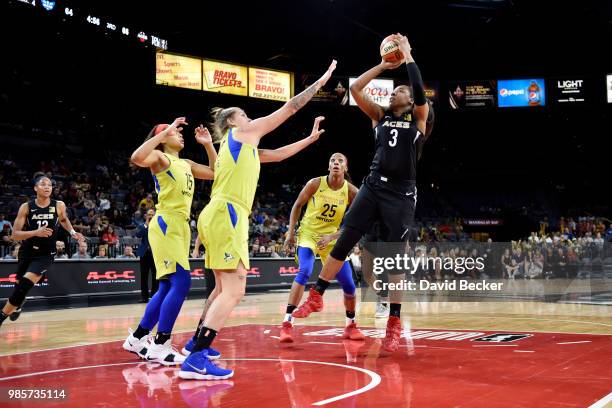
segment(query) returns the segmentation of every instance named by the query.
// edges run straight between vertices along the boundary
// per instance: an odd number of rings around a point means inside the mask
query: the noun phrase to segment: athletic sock
[[[329,287],[330,283],[320,278],[318,278],[318,279],[315,286],[315,291],[319,293],[321,295],[323,295],[326,289]]]
[[[150,333],[150,329],[146,329],[139,325],[135,332],[133,334],[134,337],[140,339]]]
[[[203,323],[203,321],[204,320],[200,319],[197,326],[193,337],[192,338],[192,339],[194,342],[198,340],[197,339],[199,335],[201,327]]]
[[[401,305],[402,304],[392,303],[390,305],[390,316],[400,317]]]
[[[288,322],[287,321],[291,323],[293,322],[292,312],[297,308],[297,306],[289,304],[288,303],[286,310],[285,319],[284,317],[284,322]]]
[[[355,323],[355,311],[350,311],[346,310],[346,324],[347,326],[351,324],[351,323]]]
[[[200,331],[200,333],[195,346],[192,351],[192,353],[198,352],[209,348],[217,334],[216,330],[203,326]]]
[[[162,333],[158,332],[156,335],[154,342],[155,344],[162,345],[166,343],[171,337],[171,333]]]

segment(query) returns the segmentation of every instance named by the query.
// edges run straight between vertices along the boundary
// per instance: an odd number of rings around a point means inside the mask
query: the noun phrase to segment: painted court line
[[[313,403],[312,405],[321,406],[366,392],[374,388],[380,384],[381,378],[377,373],[363,368],[334,363],[317,361],[284,359],[258,358],[231,358],[223,360],[230,361],[261,361],[284,362],[288,362],[312,364],[316,364],[343,368],[361,372],[370,376],[370,382],[365,386],[353,391]],[[8,377],[0,378],[0,382],[24,378],[57,373],[97,368],[118,366],[142,364],[142,360],[135,362],[115,363],[107,364],[75,367],[52,370],[24,374]]]
[[[588,407],[589,408],[604,408],[608,403],[612,402],[612,392],[606,396]]]
[[[556,343],[559,345],[574,344],[589,343],[592,341],[575,341],[573,342],[560,342]]]
[[[292,362],[312,364],[317,364],[338,367],[358,371],[367,374],[371,380],[367,385],[351,392],[343,394],[313,403],[314,406],[321,406],[350,397],[366,392],[374,388],[380,384],[381,378],[377,373],[363,368],[334,363],[305,360],[279,359],[255,358],[231,358],[223,360],[250,361],[262,361],[285,362]]]
[[[518,345],[516,344],[491,344],[487,345],[473,345],[473,347],[518,347]]]
[[[513,350],[513,352],[524,353],[533,353],[536,351],[524,350]]]

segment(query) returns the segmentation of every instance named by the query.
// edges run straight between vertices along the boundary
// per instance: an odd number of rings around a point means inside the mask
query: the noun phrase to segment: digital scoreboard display
[[[172,54],[166,53],[158,52],[156,56],[156,84],[198,90],[202,90],[202,64],[200,59]]]

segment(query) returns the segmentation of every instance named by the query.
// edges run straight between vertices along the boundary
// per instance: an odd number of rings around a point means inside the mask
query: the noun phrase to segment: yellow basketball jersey
[[[194,179],[192,174],[191,167],[186,161],[174,156],[168,154],[164,154],[170,162],[170,166],[165,170],[159,173],[153,175],[155,186],[158,196],[158,203],[156,207],[157,212],[179,215],[187,219],[190,217],[192,201],[194,190]]]
[[[211,193],[211,200],[216,199],[225,200],[240,205],[250,212],[251,210],[257,186],[260,170],[260,163],[258,150],[256,147],[238,141],[234,139],[235,128],[230,128],[225,134],[220,146],[218,156],[215,165],[215,171],[214,180]]]
[[[309,201],[304,215],[301,221],[299,230],[300,236],[306,235],[317,236],[331,234],[336,232],[340,226],[349,201],[348,190],[348,183],[345,179],[343,186],[337,190],[331,189],[327,182],[327,176],[320,176],[320,185],[316,192]]]

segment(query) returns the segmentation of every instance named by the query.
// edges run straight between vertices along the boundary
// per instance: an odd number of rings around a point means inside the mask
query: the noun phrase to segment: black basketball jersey
[[[395,117],[391,111],[386,111],[383,117],[374,129],[375,143],[375,155],[371,165],[370,170],[375,171],[386,177],[396,180],[411,181],[416,181],[416,167],[420,148],[424,138],[420,131],[416,127],[416,121],[412,121],[412,113],[404,113],[399,117]]]
[[[35,200],[28,201],[28,213],[23,231],[34,231],[41,227],[45,227],[53,229],[52,235],[46,238],[38,237],[33,237],[25,240],[20,247],[19,257],[54,256],[56,252],[56,240],[60,224],[57,212],[57,200],[50,200],[49,206],[45,207],[40,207],[36,205]]]

